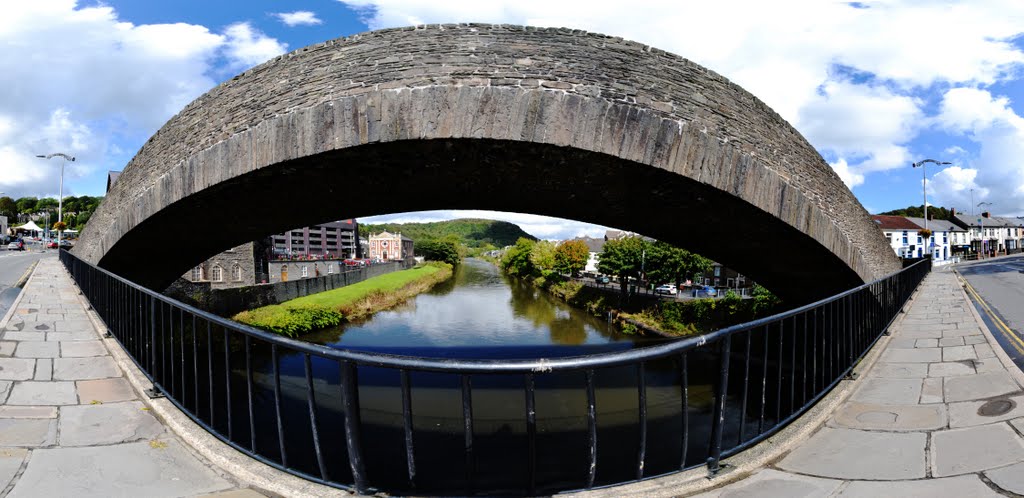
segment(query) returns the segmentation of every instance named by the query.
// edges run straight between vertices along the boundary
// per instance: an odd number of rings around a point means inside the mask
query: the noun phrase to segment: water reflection
[[[308,341],[340,347],[376,350],[406,350],[410,348],[444,348],[443,356],[494,355],[486,351],[498,347],[517,348],[519,356],[529,356],[531,352],[544,356],[582,353],[561,349],[552,353],[551,347],[578,346],[603,346],[619,349],[632,347],[634,343],[645,339],[622,335],[606,321],[575,309],[527,283],[508,279],[496,267],[482,260],[469,259],[457,269],[453,278],[391,310],[382,311],[363,323],[350,323],[305,337]]]

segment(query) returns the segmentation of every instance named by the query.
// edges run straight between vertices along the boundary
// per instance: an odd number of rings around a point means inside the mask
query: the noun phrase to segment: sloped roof
[[[932,219],[928,221],[928,228],[935,232],[966,232],[966,230],[947,220],[940,220]],[[922,229],[925,227],[924,218],[908,217],[907,219]]]
[[[587,236],[583,236],[568,240],[578,240],[582,241],[587,245],[589,252],[593,252],[597,253],[602,252],[605,240],[601,238],[592,238]]]
[[[920,230],[921,228],[907,218],[902,216],[888,215],[872,215],[872,219],[884,230]]]

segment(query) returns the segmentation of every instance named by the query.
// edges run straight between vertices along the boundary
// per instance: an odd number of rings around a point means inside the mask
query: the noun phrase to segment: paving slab
[[[74,357],[90,357],[107,355],[107,349],[100,340],[88,340],[86,341],[72,341],[60,342],[60,356],[65,358]]]
[[[233,488],[230,483],[214,473],[184,450],[176,440],[170,439],[103,446],[75,448],[41,449],[35,450],[25,470],[10,493],[8,498],[48,496],[100,497],[125,496],[142,496],[154,498],[189,496]]]
[[[132,400],[137,398],[129,383],[123,378],[112,378],[108,379],[77,381],[76,383],[79,399],[82,404],[89,404],[95,402],[112,402]]]
[[[265,498],[267,495],[262,494],[249,488],[239,489],[206,494],[198,496],[196,498]]]
[[[967,360],[973,360],[977,358],[975,352],[974,346],[955,346],[951,347],[942,347],[942,358],[944,362],[949,362]]]
[[[940,477],[963,474],[991,469],[1008,465],[1024,460],[1024,444],[1014,430],[1007,424],[995,424],[936,432],[932,433],[931,456],[933,475]]]
[[[121,377],[120,371],[111,357],[107,356],[102,357],[74,358],[60,358],[54,359],[54,379],[59,380],[86,380],[115,377]]]
[[[28,450],[21,448],[0,448],[0,492],[8,486],[17,473],[28,454]]]
[[[80,405],[63,407],[60,413],[60,438],[59,442],[62,447],[110,444],[122,443],[155,438],[164,432],[163,425],[145,409],[145,405],[138,401],[116,403]]]
[[[90,332],[48,332],[46,335],[46,341],[55,342],[93,341],[97,340],[97,334]]]
[[[0,406],[0,418],[56,418],[58,414],[57,408],[52,406]]]
[[[894,337],[890,339],[887,347],[891,349],[907,349],[916,347],[918,339],[901,337]]]
[[[8,357],[12,356],[16,347],[18,343],[14,341],[0,341],[0,357]]]
[[[849,483],[837,496],[845,498],[869,498],[890,497],[913,498],[960,497],[999,497],[1003,496],[991,489],[976,475],[966,475],[964,476],[924,480],[885,482],[857,481]]]
[[[964,337],[952,337],[946,338],[938,339],[938,346],[942,347],[946,347],[961,346],[965,345],[964,341]]]
[[[922,380],[918,378],[869,378],[864,380],[851,398],[854,401],[865,403],[908,405],[917,403],[921,396]]]
[[[45,341],[46,335],[44,332],[18,332],[8,331],[3,333],[3,339],[7,341]]]
[[[925,454],[926,434],[917,432],[905,433],[887,433],[825,427],[807,441],[797,447],[778,464],[780,469],[816,476],[843,479],[860,479],[883,480],[916,479],[925,477]]]
[[[943,377],[965,375],[972,375],[976,373],[973,361],[966,361],[964,362],[953,362],[933,363],[928,365],[928,377]]]
[[[991,346],[987,344],[975,344],[974,347],[976,352],[977,358],[982,359],[987,358],[991,358],[995,357],[995,353]]]
[[[704,498],[757,498],[766,497],[770,498],[809,497],[828,496],[839,488],[843,481],[791,474],[771,469],[764,469],[748,478],[733,484],[697,496]]]
[[[948,408],[951,428],[960,428],[995,423],[1024,417],[1024,394],[1015,396],[1003,396],[983,400],[949,403]]]
[[[1007,371],[1003,370],[976,374],[971,376],[949,377],[945,379],[943,388],[946,402],[953,402],[987,398],[1017,392],[1021,389]]]
[[[989,470],[984,473],[987,478],[1004,490],[1020,495],[1024,495],[1024,461],[1010,466]]]
[[[7,447],[35,447],[52,445],[56,437],[56,429],[53,419],[10,418],[10,419],[0,418],[0,446]]]
[[[883,352],[879,361],[891,363],[929,363],[942,361],[942,352],[941,348],[917,348],[913,349],[893,349]]]
[[[6,403],[10,405],[44,405],[48,406],[77,404],[77,398],[73,382],[45,382],[28,381],[16,383],[13,387]]]
[[[846,403],[837,409],[830,423],[833,426],[855,429],[889,431],[914,431],[935,430],[947,427],[946,405],[942,404],[920,405],[887,405],[855,402],[851,401]]]
[[[928,372],[929,364],[925,363],[880,363],[875,365],[872,370],[872,376],[880,378],[923,378],[928,376]]]

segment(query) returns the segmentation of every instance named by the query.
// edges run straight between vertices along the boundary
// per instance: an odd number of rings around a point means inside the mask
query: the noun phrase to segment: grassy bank
[[[348,286],[295,299],[276,305],[266,306],[237,314],[231,319],[259,328],[284,335],[295,337],[312,331],[337,325],[343,321],[354,320],[397,305],[403,301],[418,294],[451,277],[452,265],[431,262],[412,269],[399,271],[379,276]]]

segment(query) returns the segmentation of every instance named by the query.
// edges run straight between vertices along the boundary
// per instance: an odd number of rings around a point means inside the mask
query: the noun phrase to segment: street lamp
[[[953,163],[949,162],[942,162],[931,159],[926,159],[912,164],[912,167],[922,167],[922,175],[923,181],[922,185],[923,195],[923,201],[925,228],[927,231],[928,227],[927,205],[926,192],[926,180],[927,182],[925,164],[930,162],[939,165],[949,165]]]
[[[62,192],[63,188],[63,182],[64,166],[68,160],[74,162],[76,157],[61,153],[53,153],[45,155],[37,155],[38,158],[50,159],[54,157],[58,157],[62,158],[60,177],[60,181],[58,207],[58,221],[63,223],[62,210],[62,204],[63,196]],[[57,239],[58,245],[58,251],[60,250],[60,246],[62,230],[58,230],[58,235]]]
[[[983,212],[979,214],[982,218],[979,218],[981,227],[980,232],[981,247],[983,250],[985,245],[984,222],[984,217]],[[977,204],[977,207],[981,208],[984,206],[990,206],[993,204],[990,202],[982,202]]]

